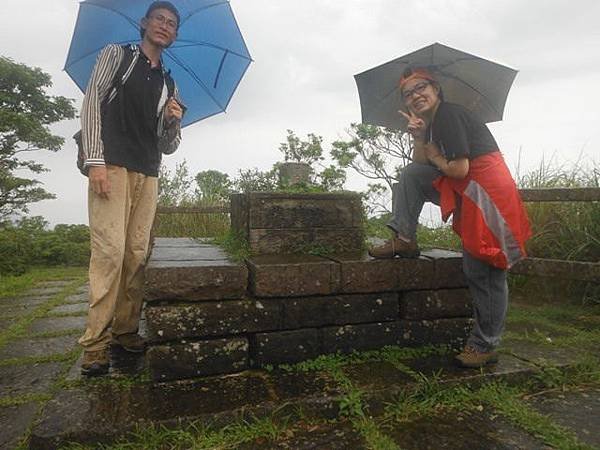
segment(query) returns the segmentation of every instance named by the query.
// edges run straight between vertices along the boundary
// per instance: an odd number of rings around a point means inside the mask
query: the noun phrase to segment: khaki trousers
[[[87,328],[79,342],[88,352],[107,348],[112,336],[137,332],[143,301],[144,268],[148,253],[151,228],[156,210],[158,186],[157,178],[130,171],[124,168],[115,166],[107,166],[107,172],[111,190],[107,199],[101,197],[88,186],[88,207],[91,242],[91,256],[89,270],[90,289]]]

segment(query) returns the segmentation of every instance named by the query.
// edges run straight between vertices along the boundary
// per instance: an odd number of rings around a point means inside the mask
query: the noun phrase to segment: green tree
[[[301,140],[293,131],[288,129],[287,132],[286,142],[280,144],[279,150],[283,153],[285,162],[289,161],[301,163],[302,162],[312,166],[314,164],[323,160],[323,153],[322,144],[323,138],[314,134],[309,133],[306,140]]]
[[[351,124],[347,140],[339,140],[332,143],[331,156],[342,168],[350,168],[371,181],[375,187],[383,182],[390,190],[392,185],[396,180],[401,169],[412,161],[410,141],[407,134],[401,132],[364,124]]]
[[[408,134],[402,132],[365,124],[351,124],[347,139],[333,142],[330,154],[339,167],[351,169],[369,180],[367,191],[363,193],[368,216],[376,214],[389,213],[391,188],[396,181],[402,168],[412,161],[411,154],[412,150]]]
[[[189,172],[187,165],[187,161],[183,160],[181,163],[177,164],[175,170],[172,172],[164,166],[160,168],[158,184],[158,205],[163,206],[182,206],[191,204],[193,200],[193,195],[191,191],[193,183],[193,179]]]
[[[31,68],[23,64],[16,63],[5,57],[0,57],[0,221],[8,219],[11,215],[28,212],[28,204],[46,199],[54,198],[54,195],[42,188],[39,181],[28,177],[30,173],[38,174],[48,170],[33,160],[23,159],[22,156],[40,150],[58,151],[64,143],[64,139],[51,133],[49,126],[61,120],[75,118],[75,110],[73,100],[60,96],[51,96],[45,91],[52,86],[51,77],[39,68]]]
[[[215,170],[208,170],[197,173],[195,179],[197,185],[196,192],[196,198],[205,203],[220,203],[227,202],[229,195],[232,191],[232,182],[229,178],[228,174]]]

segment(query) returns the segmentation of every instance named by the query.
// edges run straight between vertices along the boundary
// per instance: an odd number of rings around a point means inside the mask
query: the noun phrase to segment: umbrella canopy
[[[363,123],[382,126],[394,129],[406,130],[407,121],[397,110],[405,109],[397,83],[407,67],[415,68],[420,67],[428,69],[440,83],[446,101],[460,104],[473,112],[485,123],[501,120],[508,92],[517,73],[516,70],[455,49],[436,43],[356,75],[355,79],[359,93]]]
[[[188,108],[181,124],[185,126],[215,114],[225,111],[242,77],[252,61],[228,1],[222,0],[170,0],[179,10],[181,20],[177,39],[174,44],[163,52],[163,62],[177,83],[181,97]],[[113,43],[121,45],[140,42],[139,24],[152,0],[87,0],[81,2],[77,20],[66,63],[65,70],[84,93],[98,54],[106,45]]]

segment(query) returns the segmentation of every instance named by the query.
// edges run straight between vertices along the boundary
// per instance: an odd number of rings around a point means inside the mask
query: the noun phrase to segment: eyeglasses
[[[172,31],[176,31],[178,26],[178,24],[175,20],[168,18],[161,14],[157,14],[150,17],[151,19],[160,24],[165,25],[168,29]]]
[[[410,99],[414,94],[422,94],[427,87],[430,83],[428,82],[421,82],[417,84],[411,89],[406,90],[402,92],[402,98],[406,101]]]

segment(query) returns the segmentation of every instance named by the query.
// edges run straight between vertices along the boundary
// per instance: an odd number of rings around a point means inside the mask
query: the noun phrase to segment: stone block
[[[327,295],[337,293],[339,289],[339,267],[337,263],[327,259],[310,255],[291,255],[263,255],[250,258],[247,262],[249,271],[250,291],[255,297],[273,297],[319,295]]]
[[[399,327],[400,323],[396,322],[386,322],[354,325],[350,325],[335,327],[328,327],[321,329],[322,339],[322,351],[325,353],[333,353],[337,352],[350,353],[355,350],[358,351],[378,349],[387,345],[397,345],[401,331]]]
[[[248,339],[240,337],[233,338],[196,341],[190,342],[182,341],[176,344],[151,346],[147,352],[147,363],[154,381],[163,381],[189,378],[242,371],[248,367]]]
[[[191,301],[233,299],[240,298],[245,294],[247,287],[247,269],[245,265],[231,262],[221,250],[214,246],[206,244],[192,243],[186,238],[182,238],[184,243],[188,246],[175,247],[177,240],[170,241],[172,246],[159,245],[154,248],[146,269],[145,299],[149,301],[158,300],[186,300]]]
[[[181,304],[158,306],[149,306],[145,308],[147,335],[150,340],[155,342],[192,337],[208,337],[230,335],[280,329],[280,303],[246,299],[244,300],[230,300],[214,302],[204,302],[193,304]]]
[[[266,192],[253,192],[246,194],[246,202],[236,202],[236,206],[246,207],[248,216],[248,225],[250,229],[268,229],[339,228],[362,227],[362,209],[360,195],[353,193],[299,193],[295,194]],[[238,215],[238,211],[232,208],[232,216]]]
[[[466,341],[472,326],[472,319],[466,318],[453,318],[449,319],[423,320],[416,321],[408,320],[403,320],[399,321],[400,337],[399,344],[409,346],[436,345],[443,345],[460,346]]]
[[[428,289],[435,283],[433,262],[428,258],[410,259],[401,258],[385,259],[373,259],[365,252],[359,253],[347,253],[329,257],[340,264],[340,290],[345,293],[368,293],[392,291],[399,291],[413,289]]]
[[[380,294],[361,294],[280,299],[282,310],[282,327],[288,329],[325,326],[330,325],[340,325],[378,321],[392,321],[398,319],[398,295],[394,293],[384,293]]]
[[[437,249],[423,251],[420,255],[434,262],[434,277],[436,284],[430,288],[455,288],[467,286],[462,267],[462,253],[459,252]]]
[[[307,253],[310,248],[320,247],[331,252],[353,251],[361,248],[364,237],[362,219],[362,209],[360,195],[353,193],[296,193],[253,192],[231,195],[231,217],[232,229],[247,239],[253,252],[257,254]]]
[[[343,228],[331,229],[307,228],[305,229],[251,229],[249,233],[249,245],[253,252],[260,254],[301,253],[307,253],[315,248],[324,250],[329,253],[338,253],[358,250],[362,247],[363,237],[363,231],[358,228]]]
[[[317,357],[320,353],[320,343],[318,330],[313,328],[307,328],[299,330],[274,332],[275,333],[257,333],[252,342],[252,357],[254,365],[258,367],[263,367],[268,364],[276,364],[293,363]]]
[[[401,319],[416,320],[461,317],[470,317],[472,314],[472,303],[470,294],[468,289],[462,289],[447,289],[415,291],[410,291],[402,293],[400,297],[400,315]]]

